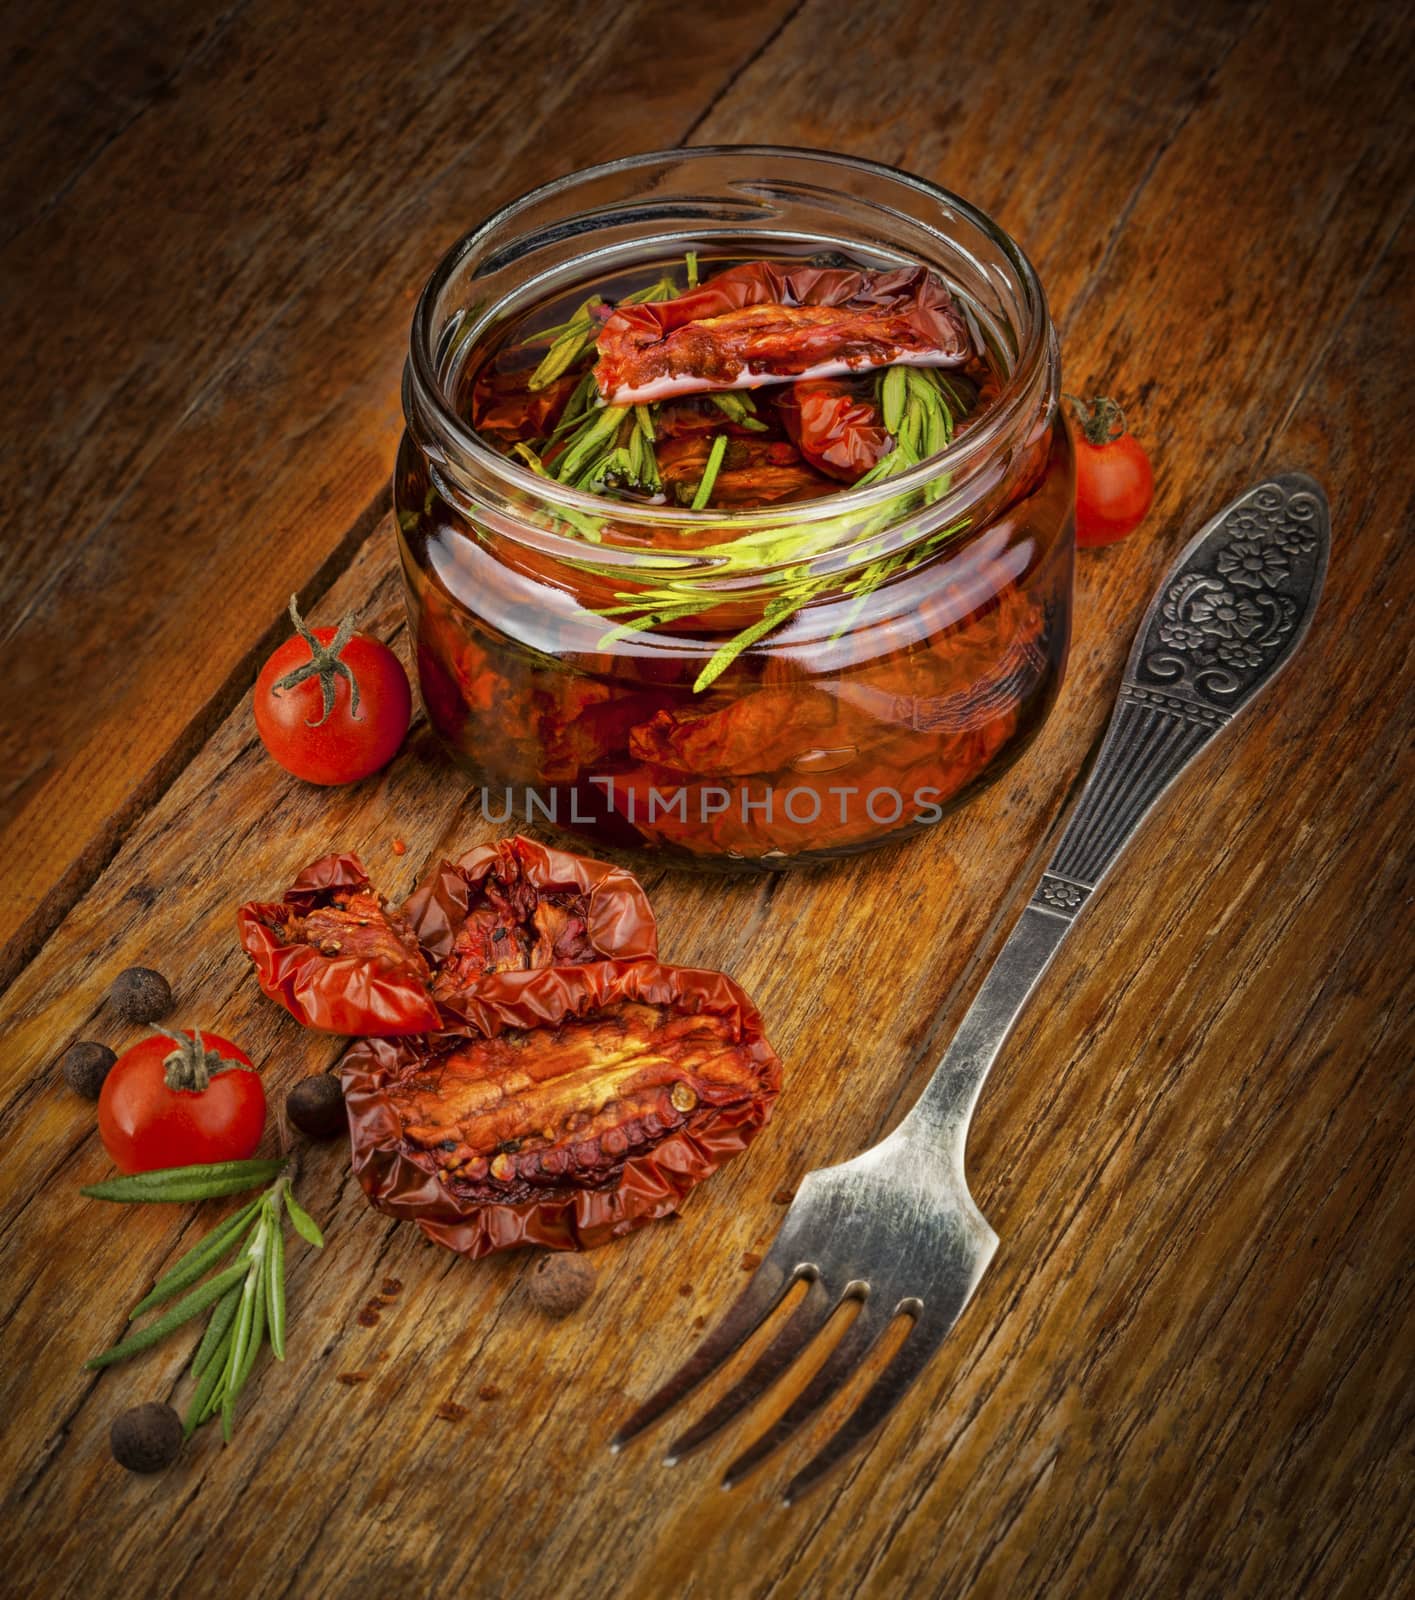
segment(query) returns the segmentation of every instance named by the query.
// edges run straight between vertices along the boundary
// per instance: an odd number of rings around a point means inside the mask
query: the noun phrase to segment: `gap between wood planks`
[[[1208,101],[1213,86],[1229,59],[1267,9],[1267,0],[1251,7],[1243,22],[1217,56],[1190,98],[1177,115],[1140,175],[1118,214],[1096,267],[1068,308],[1058,327],[1059,336],[1071,330],[1113,261],[1120,240],[1127,228],[1140,199],[1161,163],[1193,116]]]
[[[796,2],[762,41],[722,83],[703,109],[693,120],[677,142],[679,147],[686,146],[695,134],[748,71],[775,45],[778,40],[803,12],[811,0],[796,0]]]
[[[1264,440],[1260,460],[1270,460],[1274,445],[1288,429],[1331,353],[1335,349],[1372,283],[1382,269],[1415,210],[1415,195],[1394,213],[1395,220],[1377,246],[1368,268],[1362,275],[1344,311],[1329,327],[1310,364],[1300,377],[1294,392],[1282,414]]]

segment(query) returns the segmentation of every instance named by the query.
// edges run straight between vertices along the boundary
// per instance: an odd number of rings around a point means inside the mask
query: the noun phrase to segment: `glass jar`
[[[824,859],[901,838],[931,824],[1015,760],[1046,718],[1065,670],[1072,602],[1074,463],[1060,412],[1059,358],[1042,290],[1021,249],[981,212],[921,179],[865,161],[813,151],[744,147],[677,150],[610,163],[548,185],[509,205],[454,246],[431,277],[415,312],[403,390],[407,427],[395,465],[394,500],[421,691],[432,726],[481,785],[484,814],[509,826],[548,825],[605,846],[650,851],[679,862],[768,869]],[[998,391],[937,456],[890,480],[790,505],[703,511],[611,501],[562,486],[499,454],[473,434],[455,404],[467,357],[528,306],[610,272],[685,252],[766,256],[835,250],[868,267],[922,261],[940,273],[989,351]]]

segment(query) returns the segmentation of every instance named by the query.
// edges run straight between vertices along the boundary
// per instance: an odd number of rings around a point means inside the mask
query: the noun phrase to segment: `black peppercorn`
[[[114,1419],[110,1432],[110,1445],[115,1462],[129,1470],[141,1473],[151,1473],[163,1470],[177,1459],[183,1443],[182,1423],[175,1410],[165,1403],[148,1402],[122,1413]]]
[[[566,1252],[546,1253],[537,1263],[528,1278],[528,1290],[531,1301],[544,1314],[557,1319],[570,1315],[588,1300],[596,1287],[597,1273],[595,1267],[584,1255]]]
[[[70,1046],[60,1060],[60,1070],[65,1081],[72,1090],[87,1099],[97,1101],[104,1081],[117,1058],[115,1053],[105,1045],[91,1041],[80,1041]]]
[[[172,991],[167,981],[160,973],[148,968],[132,967],[120,973],[110,988],[109,999],[118,1012],[125,1020],[136,1023],[148,1023],[158,1020],[170,1011],[173,1001]]]
[[[326,1073],[309,1076],[295,1086],[286,1097],[285,1108],[289,1120],[303,1133],[315,1140],[334,1138],[348,1128],[343,1097],[338,1080]]]

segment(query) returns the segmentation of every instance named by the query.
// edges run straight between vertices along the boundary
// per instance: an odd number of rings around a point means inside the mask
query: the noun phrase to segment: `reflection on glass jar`
[[[1056,345],[1035,273],[1015,245],[980,213],[918,179],[847,158],[786,151],[701,149],[644,157],[579,174],[510,206],[452,250],[418,305],[404,387],[408,424],[395,471],[395,501],[421,690],[433,726],[482,787],[485,813],[510,825],[544,824],[610,844],[707,864],[776,867],[881,844],[928,825],[1017,757],[1051,708],[1065,665],[1071,608],[1074,470],[1060,411]],[[887,481],[737,510],[609,501],[559,485],[489,447],[466,423],[468,374],[526,308],[573,298],[588,283],[647,270],[690,251],[702,261],[823,255],[880,268],[921,261],[939,273],[967,314],[994,376],[987,404],[965,420],[942,453]]]

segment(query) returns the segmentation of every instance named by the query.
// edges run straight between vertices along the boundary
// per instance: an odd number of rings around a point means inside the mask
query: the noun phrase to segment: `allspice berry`
[[[528,1292],[532,1303],[542,1312],[551,1317],[562,1318],[572,1314],[590,1298],[596,1286],[597,1270],[585,1255],[568,1252],[545,1253],[529,1275]]]
[[[338,1079],[327,1073],[320,1073],[304,1079],[288,1093],[285,1103],[286,1114],[291,1123],[310,1138],[317,1140],[331,1139],[347,1131],[347,1119],[342,1091]]]
[[[183,1443],[182,1423],[175,1410],[165,1403],[148,1402],[122,1413],[113,1421],[110,1432],[110,1445],[115,1462],[129,1470],[140,1473],[153,1473],[165,1469],[177,1459]]]
[[[109,999],[121,1017],[128,1021],[141,1024],[154,1022],[167,1014],[172,1009],[173,997],[169,982],[152,968],[132,967],[120,973],[110,988]]]
[[[93,1041],[80,1041],[70,1046],[61,1058],[59,1065],[64,1080],[73,1091],[87,1099],[95,1101],[99,1098],[103,1083],[117,1058],[109,1047]]]

